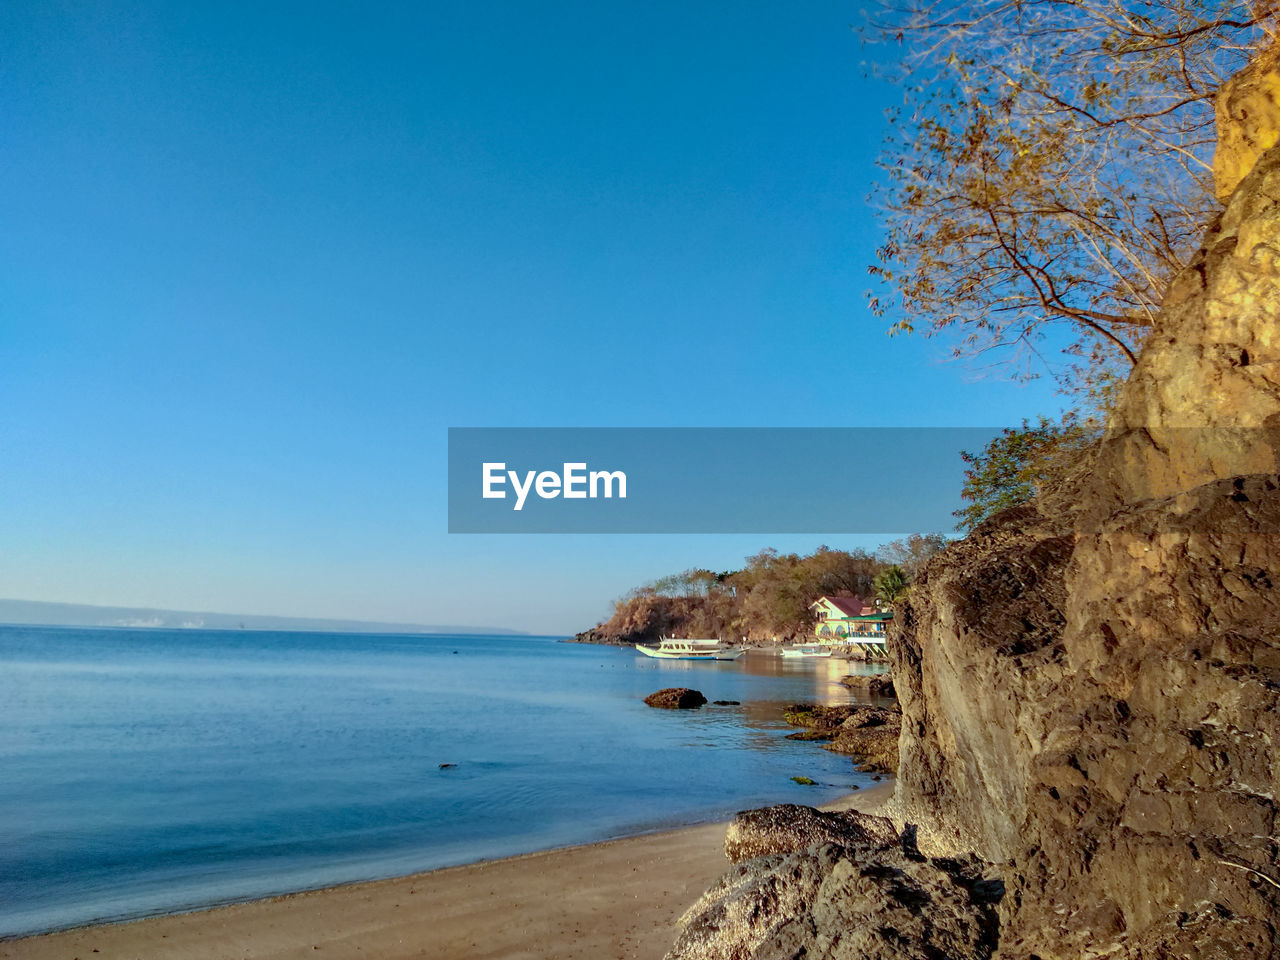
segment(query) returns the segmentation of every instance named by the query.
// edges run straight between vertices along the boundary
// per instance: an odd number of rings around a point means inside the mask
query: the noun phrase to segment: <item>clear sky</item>
[[[824,537],[447,535],[445,448],[448,426],[932,426],[1004,424],[1061,405],[1047,382],[1022,386],[948,361],[945,342],[888,336],[863,304],[877,233],[868,202],[889,88],[866,77],[856,3],[285,3],[7,2],[0,10],[0,597],[256,613],[500,625],[548,633],[589,627],[631,585],[687,566],[733,567],[763,546],[809,551]],[[887,538],[830,538],[830,546],[868,546]]]

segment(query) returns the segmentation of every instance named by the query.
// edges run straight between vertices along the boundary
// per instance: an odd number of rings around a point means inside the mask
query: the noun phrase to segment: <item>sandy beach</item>
[[[371,882],[126,923],[102,925],[0,943],[2,960],[297,960],[304,957],[461,960],[492,958],[583,960],[658,960],[673,942],[675,919],[729,866],[721,850],[726,824],[717,823]],[[856,793],[823,809],[874,810],[892,794],[892,783]]]

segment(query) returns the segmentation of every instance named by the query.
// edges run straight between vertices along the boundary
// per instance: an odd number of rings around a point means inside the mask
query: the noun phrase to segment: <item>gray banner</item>
[[[963,478],[960,450],[981,451],[999,432],[999,428],[450,428],[449,433],[449,532],[454,533],[897,533],[953,530]]]

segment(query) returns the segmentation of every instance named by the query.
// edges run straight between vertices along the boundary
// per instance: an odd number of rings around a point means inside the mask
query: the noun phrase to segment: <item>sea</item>
[[[561,638],[0,626],[0,937],[6,938],[385,877],[727,818],[740,809],[785,802],[818,805],[871,783],[848,758],[787,738],[781,708],[791,702],[841,703],[854,699],[837,679],[854,669],[846,661],[789,659],[754,652],[735,662],[658,661],[624,648],[564,643]],[[710,700],[740,701],[693,710],[658,710],[643,705],[645,695],[669,685],[695,687]]]

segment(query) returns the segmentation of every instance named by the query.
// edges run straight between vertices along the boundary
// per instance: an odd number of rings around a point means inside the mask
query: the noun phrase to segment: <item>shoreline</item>
[[[388,960],[428,956],[439,960],[493,958],[660,958],[675,940],[675,921],[730,864],[722,853],[726,820],[411,874],[131,920],[106,923],[0,941],[0,960],[76,960],[145,957],[149,960],[210,960],[235,957],[275,960],[308,956],[365,956]],[[877,810],[893,795],[893,779],[823,805],[822,810]]]

